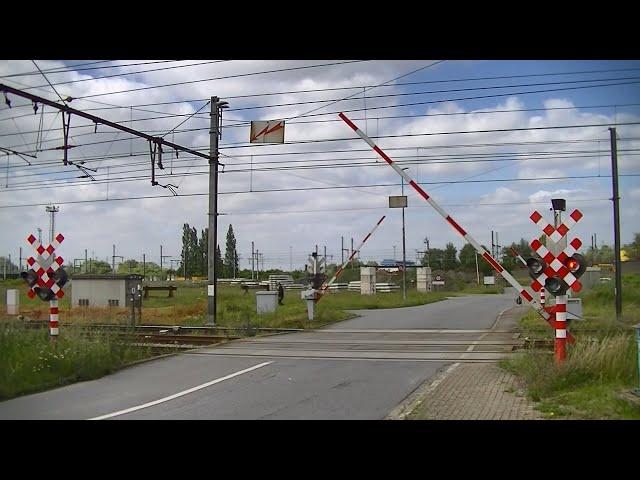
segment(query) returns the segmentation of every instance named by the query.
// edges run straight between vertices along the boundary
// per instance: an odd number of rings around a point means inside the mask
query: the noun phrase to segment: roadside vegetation
[[[443,300],[448,296],[465,294],[498,293],[502,288],[472,285],[454,292],[450,291],[418,292],[414,289],[407,287],[407,301],[402,300],[402,290],[389,293],[379,293],[374,296],[364,296],[357,292],[342,291],[329,293],[316,304],[313,323],[308,321],[306,303],[300,298],[300,290],[286,290],[283,305],[278,306],[275,313],[258,315],[256,311],[256,290],[250,290],[245,294],[239,286],[219,284],[217,301],[218,325],[222,327],[244,327],[297,328],[314,328],[354,317],[348,310],[363,309],[392,308],[421,305]],[[170,299],[165,292],[152,292],[148,299],[143,299],[142,324],[198,326],[204,325],[206,318],[206,285],[201,283],[175,282],[178,288]],[[128,324],[131,309],[120,307],[99,308],[91,307],[70,307],[72,283],[60,301],[60,320],[62,328],[66,322],[89,324],[113,323]],[[48,317],[48,303],[28,298],[26,285],[20,281],[7,281],[4,287],[20,289],[20,310],[25,319],[46,321]]]
[[[47,325],[49,314],[49,303],[27,298],[27,286],[20,280],[8,280],[0,283],[0,294],[6,299],[4,291],[8,288],[20,289],[20,317],[6,315],[4,305],[0,314],[0,400],[35,392],[75,382],[98,378],[114,371],[133,361],[154,356],[151,348],[132,345],[123,335],[81,327],[100,324],[129,324],[130,308],[107,308],[77,307],[70,308],[71,285],[65,289],[66,294],[60,301],[60,332],[55,349],[51,345]],[[307,317],[306,302],[301,299],[299,290],[286,290],[283,305],[279,305],[275,313],[258,315],[256,311],[256,290],[250,290],[246,293],[238,286],[219,284],[217,326],[238,329],[238,333],[251,335],[255,327],[282,328],[317,328],[356,316],[349,310],[390,308],[421,305],[443,300],[450,296],[471,293],[498,293],[502,288],[473,285],[455,292],[443,291],[424,293],[408,288],[406,302],[402,297],[402,291],[365,296],[357,292],[342,291],[329,293],[315,305],[314,321],[309,321]],[[152,292],[151,297],[143,300],[142,324],[198,326],[204,325],[206,318],[206,284],[177,282],[178,288],[170,299],[165,292]],[[23,320],[42,321],[42,328],[27,328]]]
[[[144,347],[131,346],[124,338],[104,332],[81,332],[78,328],[67,327],[58,338],[54,349],[47,329],[28,329],[18,320],[0,322],[0,400],[3,400],[79,381],[95,379],[121,368],[131,362],[152,356],[151,349]]]
[[[601,284],[582,294],[585,321],[575,320],[570,322],[569,329],[576,339],[576,344],[568,345],[566,362],[560,366],[556,366],[552,347],[545,349],[531,349],[503,363],[503,367],[522,377],[527,384],[528,394],[532,400],[539,402],[538,408],[548,418],[583,419],[640,419],[640,403],[627,398],[634,398],[630,391],[640,387],[638,372],[638,353],[633,325],[640,323],[640,275],[624,275],[623,280],[623,313],[621,322],[616,321],[614,284]],[[553,345],[554,330],[534,312],[530,312],[519,322],[523,337],[547,340]]]

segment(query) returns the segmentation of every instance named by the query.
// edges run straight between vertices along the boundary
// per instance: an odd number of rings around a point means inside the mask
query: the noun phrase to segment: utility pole
[[[259,258],[259,250],[256,249],[256,280],[259,281],[259,273],[260,269]]]
[[[479,280],[479,276],[478,259],[478,254],[476,251],[475,254],[476,269],[477,275],[477,282],[478,286],[480,284]]]
[[[161,279],[163,279],[162,269],[163,261],[164,258],[169,258],[173,256],[170,256],[162,255],[162,250],[163,246],[161,244],[160,246],[160,255],[161,269],[160,276],[161,274]]]
[[[616,128],[609,128],[610,132],[612,171],[613,204],[614,218],[614,244],[615,266],[615,295],[616,317],[618,321],[621,321],[622,311],[622,297],[621,266],[620,251],[621,247],[620,242],[620,223],[619,202],[618,179],[617,148],[617,141]]]
[[[255,259],[254,244],[253,240],[251,243],[252,254],[252,258],[251,263],[252,261],[251,268],[252,268],[251,279],[254,280],[255,262],[254,264]]]
[[[19,272],[23,271],[22,270],[22,247],[20,247],[19,250]]]
[[[402,244],[403,250],[403,300],[407,301],[406,300],[406,251],[405,228],[405,207],[402,207],[402,238],[403,246]],[[401,177],[402,182],[401,191],[401,195],[404,196],[404,177]],[[406,168],[402,170],[406,170]]]
[[[293,270],[292,263],[292,246],[290,246],[290,272],[294,271]],[[326,250],[326,247],[325,248]]]
[[[38,239],[39,243],[42,243],[42,236],[41,238],[42,229],[38,227],[37,229],[38,233]]]
[[[115,258],[121,258],[123,262],[124,261],[124,257],[122,256],[117,256],[115,255],[116,249],[115,243],[113,246],[112,263],[112,274],[115,275],[116,275],[115,262]]]
[[[46,206],[46,211],[50,213],[51,214],[50,219],[50,244],[52,244],[54,240],[55,232],[55,213],[59,212],[59,207],[55,206]]]
[[[430,267],[430,249],[428,236],[427,238],[426,236],[424,242],[426,246],[427,268],[428,267]]]
[[[326,245],[324,247],[324,260],[325,270],[327,265],[327,260]]]
[[[87,272],[87,262],[88,260],[87,249],[85,249],[85,261],[84,265],[85,275]]]
[[[146,255],[147,254],[143,253],[143,276],[146,280]]]
[[[209,190],[209,198],[208,225],[209,229],[208,246],[208,285],[207,296],[208,300],[207,309],[207,325],[214,326],[216,323],[216,295],[215,293],[217,276],[215,254],[217,242],[217,223],[218,167],[219,161],[218,142],[221,137],[221,127],[222,112],[224,108],[228,107],[228,102],[222,101],[216,96],[212,96],[210,101],[211,105],[210,116],[210,129]]]
[[[344,264],[344,238],[345,237],[341,236],[341,265]]]

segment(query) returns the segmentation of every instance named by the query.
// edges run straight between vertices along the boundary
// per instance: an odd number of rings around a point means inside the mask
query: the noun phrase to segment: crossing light
[[[36,285],[37,284],[38,276],[34,270],[30,269],[29,271],[23,272],[20,273],[21,278],[26,281],[30,289]],[[28,291],[31,292],[31,290]]]
[[[555,275],[546,279],[545,284],[545,288],[553,295],[565,295],[570,288],[577,291],[582,287],[578,280],[586,270],[586,259],[580,254],[576,253],[565,259],[563,263],[564,269],[561,267]]]
[[[537,279],[544,271],[546,267],[545,262],[537,258],[531,257],[526,260],[527,266],[529,270],[529,274],[533,279]]]
[[[580,254],[576,253],[567,260],[566,265],[570,272],[577,278],[583,275],[586,270],[587,266],[585,258]]]

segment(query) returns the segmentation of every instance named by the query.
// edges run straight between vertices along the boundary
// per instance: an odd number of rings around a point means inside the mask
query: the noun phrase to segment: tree
[[[228,277],[235,276],[238,269],[238,262],[236,246],[236,241],[233,230],[232,226],[230,223],[226,236],[226,245],[225,260],[224,262],[227,268],[226,276]]]
[[[425,254],[425,258],[423,260],[423,265],[427,265],[427,255],[429,256],[429,263],[432,269],[444,269],[444,250],[436,248],[431,248],[427,254]]]
[[[450,242],[446,244],[444,252],[444,266],[445,270],[454,270],[458,267],[459,263],[457,257],[457,250],[453,243]]]
[[[97,274],[107,274],[112,273],[111,265],[107,262],[98,260],[92,260],[90,263],[90,273]]]
[[[118,265],[117,270],[117,274],[122,274],[137,273],[139,262],[134,259],[128,259]],[[140,267],[141,270],[141,264]]]
[[[466,271],[476,271],[476,255],[477,253],[474,247],[470,244],[466,243],[460,251],[459,256],[461,268]]]
[[[223,260],[221,254],[220,246],[218,245],[217,244],[215,255],[215,261],[216,263],[215,268],[217,273],[216,277],[221,277],[223,272],[224,266]]]

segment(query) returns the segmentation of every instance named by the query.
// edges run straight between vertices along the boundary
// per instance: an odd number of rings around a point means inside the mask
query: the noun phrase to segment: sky
[[[343,111],[479,242],[490,247],[492,231],[497,232],[500,245],[540,236],[540,228],[528,218],[535,209],[553,223],[550,198],[566,198],[567,214],[577,208],[585,215],[569,232],[589,247],[594,233],[599,244],[614,245],[610,127],[617,131],[622,244],[629,243],[640,229],[640,156],[640,61],[425,60],[170,60],[146,59],[119,61],[78,60],[0,60],[0,83],[58,102],[72,96],[71,107],[204,153],[209,154],[210,97],[216,96],[229,103],[223,114],[220,150],[218,242],[224,254],[226,231],[233,224],[241,268],[250,267],[251,241],[262,254],[264,268],[302,269],[311,251],[327,249],[330,262],[341,263],[341,238],[346,248],[357,246],[383,215],[387,217],[359,252],[362,261],[402,258],[402,210],[388,208],[388,196],[406,193],[409,207],[405,210],[406,258],[413,261],[428,237],[430,248],[442,248],[451,241],[459,250],[466,241],[337,116]],[[34,109],[31,101],[9,93],[10,108],[2,97],[0,101],[0,256],[10,255],[16,264],[21,246],[23,259],[32,253],[25,237],[41,228],[44,241],[48,238],[49,220],[45,204],[59,205],[55,229],[66,237],[58,252],[69,262],[87,256],[111,262],[113,244],[118,256],[160,263],[160,245],[167,264],[180,258],[183,223],[201,230],[207,226],[208,160],[164,148],[162,170],[156,169],[159,184],[175,186],[176,197],[169,189],[151,185],[148,141],[75,116],[71,116],[68,159],[90,170],[62,163],[62,116],[51,107]],[[285,119],[285,144],[249,144],[250,121]]]

